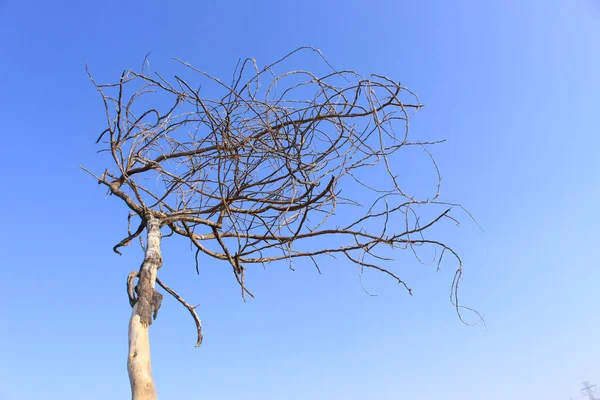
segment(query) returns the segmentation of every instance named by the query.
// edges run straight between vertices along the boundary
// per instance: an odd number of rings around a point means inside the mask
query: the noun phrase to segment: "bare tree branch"
[[[195,310],[196,306],[192,306],[190,305],[174,291],[165,285],[161,280],[157,278],[156,281],[162,288],[170,294],[186,308],[190,313],[194,320],[196,324],[197,330],[197,340],[196,347],[200,346],[203,340],[202,326],[201,321],[198,316]]]
[[[100,176],[92,175],[140,217],[140,226],[115,246],[115,251],[143,233],[146,215],[150,215],[176,235],[188,238],[195,252],[197,272],[200,255],[228,262],[244,296],[253,296],[244,284],[245,271],[251,265],[309,257],[320,271],[316,258],[325,255],[343,254],[349,262],[358,266],[362,284],[362,271],[367,268],[387,274],[413,294],[408,285],[392,270],[392,250],[411,250],[420,261],[419,246],[430,246],[442,251],[434,253],[439,265],[444,254],[451,254],[458,264],[451,291],[452,301],[459,315],[458,288],[462,273],[462,261],[453,249],[439,240],[427,238],[434,227],[448,219],[457,222],[451,211],[462,206],[440,200],[441,173],[428,148],[444,140],[417,141],[409,138],[409,123],[413,113],[421,108],[418,97],[398,82],[382,75],[363,76],[353,71],[334,69],[317,49],[299,48],[262,69],[252,58],[239,62],[230,85],[180,60],[176,60],[181,72],[170,80],[151,72],[146,59],[140,72],[125,70],[117,83],[100,84],[90,77],[103,100],[108,125],[97,138],[115,165]],[[418,196],[402,189],[407,179],[420,179],[423,166],[416,164],[414,170],[395,170],[403,149],[420,149],[435,177],[431,196]],[[285,67],[302,55],[317,58],[313,72]],[[165,288],[192,312],[193,308]],[[132,291],[129,301],[136,302]]]

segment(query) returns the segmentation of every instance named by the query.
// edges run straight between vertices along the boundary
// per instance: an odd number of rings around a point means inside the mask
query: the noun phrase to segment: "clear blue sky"
[[[85,75],[84,60],[101,81],[115,80],[124,68],[137,68],[148,51],[156,70],[169,74],[169,57],[178,57],[218,76],[229,77],[238,57],[255,57],[262,65],[303,44],[318,47],[336,67],[388,74],[418,93],[426,108],[413,120],[415,136],[449,141],[433,150],[443,174],[443,197],[463,204],[477,217],[485,233],[464,218],[462,227],[439,232],[463,257],[466,270],[461,299],[485,314],[488,328],[462,326],[447,299],[454,266],[448,264],[440,274],[403,256],[397,271],[409,281],[416,295],[411,298],[395,284],[372,273],[365,278],[378,297],[368,297],[361,290],[354,268],[341,262],[325,265],[321,277],[308,264],[291,273],[284,264],[250,272],[248,280],[258,298],[244,304],[227,266],[211,263],[196,277],[191,256],[184,244],[165,242],[162,278],[191,302],[198,303],[206,337],[201,349],[194,348],[194,325],[188,314],[173,299],[167,299],[152,330],[154,373],[161,399],[394,399],[495,400],[539,398],[561,400],[579,396],[580,381],[600,382],[600,270],[598,261],[599,185],[600,2],[590,0],[500,1],[220,1],[57,1],[1,0],[0,5],[0,88],[2,215],[0,266],[2,278],[0,324],[0,399],[126,399],[129,389],[126,368],[128,306],[124,277],[142,261],[139,247],[131,246],[121,258],[110,250],[126,229],[126,209],[78,168],[79,164],[101,169],[93,143],[103,127],[102,103]]]

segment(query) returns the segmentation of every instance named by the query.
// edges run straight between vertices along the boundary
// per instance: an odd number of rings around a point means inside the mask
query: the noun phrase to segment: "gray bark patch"
[[[137,306],[137,312],[140,317],[141,323],[147,326],[152,325],[152,320],[156,318],[163,299],[163,295],[155,289],[149,285],[148,285],[146,280],[140,279],[135,291],[138,293]]]

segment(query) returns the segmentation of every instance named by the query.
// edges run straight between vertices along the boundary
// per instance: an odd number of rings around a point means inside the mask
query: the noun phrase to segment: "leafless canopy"
[[[315,48],[300,48],[262,69],[252,58],[239,63],[229,84],[178,59],[182,75],[167,79],[150,69],[146,60],[140,72],[126,70],[116,84],[99,84],[92,80],[102,97],[106,111],[107,127],[98,139],[115,164],[95,178],[113,194],[123,200],[140,222],[113,250],[127,245],[145,230],[145,216],[148,212],[173,234],[188,238],[196,251],[196,269],[200,253],[228,263],[244,295],[252,296],[244,281],[246,269],[251,265],[286,260],[290,266],[295,258],[310,258],[317,268],[323,256],[339,256],[357,266],[360,274],[368,267],[390,276],[412,293],[406,283],[390,269],[390,249],[408,249],[417,255],[416,246],[429,245],[438,249],[437,261],[447,252],[458,262],[452,290],[452,300],[458,311],[457,291],[463,265],[456,252],[442,242],[424,236],[431,227],[445,219],[457,221],[449,215],[454,205],[439,201],[439,172],[431,157],[432,170],[438,173],[437,189],[429,198],[419,199],[404,191],[394,170],[394,156],[403,148],[416,146],[430,156],[427,147],[438,142],[412,141],[409,137],[409,119],[421,106],[416,95],[393,80],[381,75],[366,78],[353,71],[334,70]],[[302,70],[281,70],[288,62],[316,56],[321,72],[317,74]],[[438,209],[424,222],[420,216],[425,206]]]

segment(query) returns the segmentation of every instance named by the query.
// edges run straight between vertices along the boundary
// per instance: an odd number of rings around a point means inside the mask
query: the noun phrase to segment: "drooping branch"
[[[174,291],[165,285],[161,280],[157,278],[156,282],[166,291],[170,294],[186,308],[190,313],[194,320],[196,324],[197,330],[197,338],[196,347],[200,346],[203,340],[202,326],[201,321],[196,312],[195,309],[198,306],[192,306],[189,304],[180,296]]]

